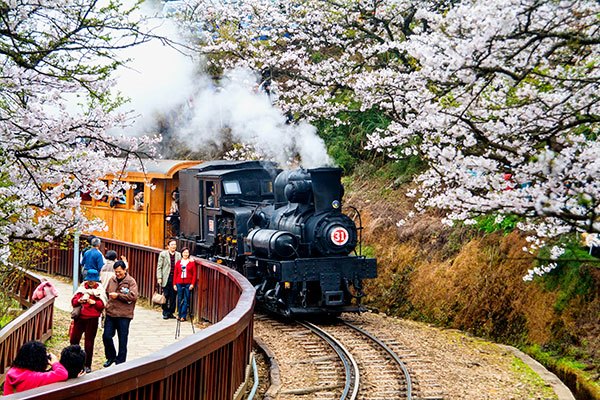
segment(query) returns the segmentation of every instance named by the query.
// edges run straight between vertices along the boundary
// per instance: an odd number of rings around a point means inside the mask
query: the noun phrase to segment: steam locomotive
[[[361,255],[355,250],[360,241],[359,230],[353,220],[342,212],[343,187],[341,183],[341,170],[337,168],[298,169],[282,171],[273,162],[245,161],[211,161],[179,171],[179,209],[181,221],[178,248],[187,247],[194,255],[215,260],[238,270],[256,287],[258,305],[283,316],[336,315],[342,312],[356,312],[362,309],[360,301],[363,296],[362,280],[376,277],[376,260]]]

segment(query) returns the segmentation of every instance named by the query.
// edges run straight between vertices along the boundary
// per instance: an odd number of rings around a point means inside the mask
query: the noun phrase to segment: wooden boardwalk
[[[192,327],[189,321],[181,324],[179,338],[175,340],[175,332],[177,323],[175,319],[164,320],[159,308],[149,309],[136,305],[133,319],[131,323],[128,344],[127,362],[150,354],[166,346],[182,339],[192,334]],[[54,307],[64,311],[70,312],[72,309],[70,301],[73,295],[73,289],[72,284],[59,280],[49,275],[39,273],[51,282],[58,289],[59,295],[55,300]],[[100,330],[95,342],[102,341]],[[116,334],[114,338],[116,348],[118,349],[118,339]],[[104,354],[95,354],[93,358],[103,358]],[[195,326],[196,332],[201,328]],[[80,344],[83,346],[83,339]]]

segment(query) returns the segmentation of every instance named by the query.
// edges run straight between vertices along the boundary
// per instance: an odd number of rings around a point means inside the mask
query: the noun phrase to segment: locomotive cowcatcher
[[[314,314],[327,314],[336,315],[342,312],[356,312],[361,310],[360,300],[363,295],[362,280],[376,277],[376,260],[360,255],[355,250],[359,241],[359,230],[353,220],[342,212],[343,187],[341,183],[341,169],[329,167],[280,171],[273,162],[253,161],[211,161],[180,171],[179,178],[181,231],[178,240],[178,248],[188,247],[193,254],[221,262],[240,271],[256,287],[258,303],[269,310],[286,316]]]

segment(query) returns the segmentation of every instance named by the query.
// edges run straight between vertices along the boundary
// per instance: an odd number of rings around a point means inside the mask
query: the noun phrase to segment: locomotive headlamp
[[[335,209],[339,209],[340,207],[340,201],[336,200],[335,199],[332,203],[332,207]]]

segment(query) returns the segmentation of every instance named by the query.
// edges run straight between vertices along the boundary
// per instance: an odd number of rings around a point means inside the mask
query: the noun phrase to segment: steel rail
[[[411,381],[410,374],[404,363],[399,357],[389,346],[373,335],[369,332],[346,321],[340,320],[340,322],[372,340],[388,353],[388,354],[396,363],[400,368],[405,378],[406,382],[406,387],[407,399],[410,400],[412,399],[412,385]]]
[[[357,362],[349,351],[336,339],[324,330],[309,322],[303,321],[298,321],[299,324],[310,330],[318,336],[325,340],[339,356],[344,365],[346,377],[346,381],[342,395],[340,399],[343,400],[354,400],[357,398],[360,385],[360,375]]]

